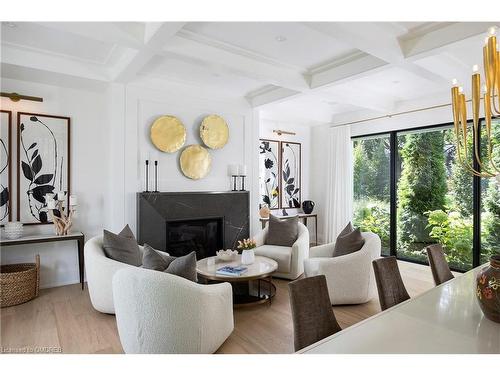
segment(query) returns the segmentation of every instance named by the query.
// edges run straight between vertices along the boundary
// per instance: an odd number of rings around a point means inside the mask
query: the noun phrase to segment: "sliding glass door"
[[[383,136],[369,137],[353,141],[354,155],[353,159],[354,165],[354,225],[361,228],[362,231],[370,231],[378,234],[382,242],[382,255],[390,255],[390,224],[389,220],[390,206],[390,144],[388,134]]]
[[[481,190],[481,248],[480,259],[481,263],[487,262],[490,256],[494,254],[500,254],[500,188],[494,179],[482,179]],[[493,147],[494,154],[492,154],[493,162],[498,169],[500,169],[500,119],[492,121]],[[488,161],[488,156],[487,147],[482,147],[483,153]]]
[[[473,226],[472,210],[473,206],[473,177],[462,168],[457,159],[455,151],[453,128],[439,128],[397,133],[398,172],[397,181],[397,254],[400,258],[424,262],[428,260],[424,247],[430,244],[439,243],[444,245],[448,262],[454,269],[465,270],[472,268]]]
[[[445,125],[353,138],[354,182],[354,224],[363,230],[377,233],[382,239],[382,255],[395,255],[401,259],[421,263],[427,263],[425,247],[436,242],[443,244],[447,260],[454,270],[465,271],[486,262],[491,254],[500,253],[500,190],[494,179],[473,178],[460,164],[456,153],[453,126]],[[493,158],[500,166],[500,121],[493,126],[494,139],[498,145]],[[483,154],[487,146],[483,145]]]

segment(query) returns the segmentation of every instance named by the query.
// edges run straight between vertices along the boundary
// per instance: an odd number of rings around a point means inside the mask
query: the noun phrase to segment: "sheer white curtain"
[[[352,218],[353,206],[353,167],[351,133],[350,126],[345,126],[341,127],[333,127],[329,129],[328,140],[328,148],[326,169],[327,173],[326,190],[326,208],[325,212],[326,216],[324,222],[325,228],[324,233],[326,242],[334,242],[340,232]]]

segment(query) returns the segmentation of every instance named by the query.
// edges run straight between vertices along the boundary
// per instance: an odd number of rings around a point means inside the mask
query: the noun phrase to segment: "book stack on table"
[[[237,267],[229,266],[225,266],[218,269],[217,268],[216,274],[218,275],[233,276],[240,276],[246,272],[247,271],[247,267],[241,266],[235,266]]]

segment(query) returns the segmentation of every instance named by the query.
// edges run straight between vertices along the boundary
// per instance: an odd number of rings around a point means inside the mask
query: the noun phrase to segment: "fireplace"
[[[187,220],[166,221],[166,244],[169,254],[173,256],[181,256],[190,253],[192,250],[196,252],[197,259],[201,259],[207,257],[214,256],[217,250],[223,248],[223,218],[211,218]]]
[[[194,249],[197,253],[197,260],[214,255],[216,250],[234,248],[238,241],[249,237],[249,191],[232,191],[227,192],[145,192],[137,194],[137,238],[140,245],[146,243],[154,248],[176,256],[185,255]]]

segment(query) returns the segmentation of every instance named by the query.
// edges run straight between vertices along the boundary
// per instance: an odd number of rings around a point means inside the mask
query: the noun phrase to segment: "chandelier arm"
[[[493,156],[493,148],[491,134],[491,103],[489,93],[485,92],[483,96],[484,107],[485,119],[485,124],[487,140],[487,155],[490,165],[494,171],[499,175],[500,171],[495,162]]]
[[[463,167],[467,170],[472,174],[476,176],[485,178],[494,177],[494,175],[488,172],[484,172],[478,171],[474,168],[473,164],[470,164],[464,161],[469,159],[467,147],[468,145],[468,140],[467,133],[468,129],[467,124],[467,110],[465,98],[465,94],[458,94],[458,112],[459,110],[458,118],[459,124],[458,128],[457,147],[457,153],[459,160]],[[460,142],[460,130],[462,133],[463,142]],[[462,153],[460,149],[462,146],[464,155],[462,159]]]

